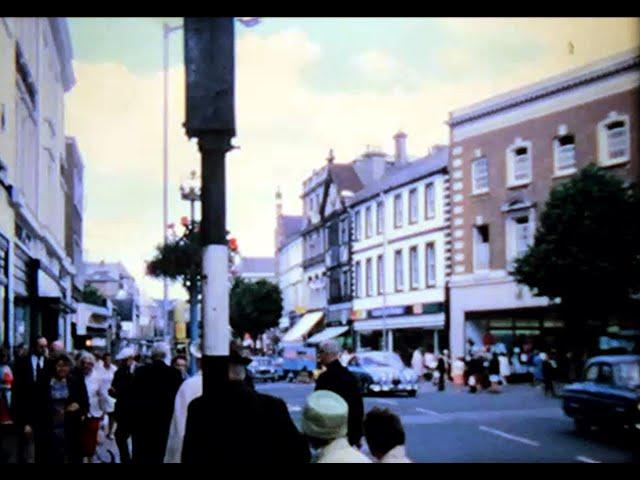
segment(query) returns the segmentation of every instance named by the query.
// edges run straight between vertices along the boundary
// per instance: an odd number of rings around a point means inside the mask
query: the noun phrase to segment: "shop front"
[[[8,306],[9,298],[9,240],[0,233],[0,347],[9,347],[9,304]]]
[[[353,328],[355,337],[356,350],[385,350],[397,352],[407,364],[414,350],[419,347],[430,348],[435,352],[439,352],[444,338],[445,318],[445,306],[443,302],[437,303],[409,305],[380,308],[354,312]]]

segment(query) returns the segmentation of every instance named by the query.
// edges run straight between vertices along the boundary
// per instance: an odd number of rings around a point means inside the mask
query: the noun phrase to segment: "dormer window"
[[[607,119],[598,124],[599,158],[599,163],[604,166],[613,165],[629,161],[630,155],[630,150],[629,117],[626,115],[619,115],[615,112],[611,112]]]
[[[507,151],[507,187],[514,187],[530,184],[532,177],[532,169],[531,142],[525,142],[517,141]]]
[[[575,145],[575,137],[571,134],[558,137],[554,140],[554,163],[555,175],[564,175],[574,173],[576,170]]]

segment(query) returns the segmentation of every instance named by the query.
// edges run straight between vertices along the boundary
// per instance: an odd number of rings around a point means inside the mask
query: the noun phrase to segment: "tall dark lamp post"
[[[226,236],[225,155],[231,148],[231,138],[235,136],[234,85],[234,21],[232,17],[184,17],[184,46],[186,77],[186,133],[189,138],[197,138],[201,157],[202,188],[201,193],[202,282],[203,356],[203,396],[208,397],[226,391],[228,383],[228,367],[230,332],[229,323],[228,249]]]
[[[195,210],[195,203],[201,200],[201,184],[196,171],[192,171],[188,179],[180,185],[181,198],[186,201],[190,202],[190,218],[189,229],[192,233],[196,227]],[[189,312],[189,331],[188,333],[190,344],[195,344],[198,340],[198,283],[197,272],[191,270],[189,281],[189,301],[190,305]],[[189,374],[194,375],[197,369],[195,355],[189,355]]]

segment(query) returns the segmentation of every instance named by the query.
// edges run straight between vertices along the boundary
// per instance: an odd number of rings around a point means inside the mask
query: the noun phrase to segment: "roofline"
[[[372,199],[378,195],[382,193],[386,193],[403,187],[415,182],[420,181],[437,174],[442,173],[446,173],[448,170],[448,166],[444,164],[444,166],[408,180],[400,184],[385,188],[386,189],[379,189],[367,196],[361,199],[355,200],[347,207],[352,208],[368,201]]]
[[[487,99],[450,112],[449,119],[446,124],[452,127],[513,108],[523,104],[537,100],[612,76],[639,67],[640,63],[640,49],[634,48],[559,74],[508,92],[491,97]]]

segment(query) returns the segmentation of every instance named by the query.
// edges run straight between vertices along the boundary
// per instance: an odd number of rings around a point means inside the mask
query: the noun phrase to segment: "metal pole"
[[[170,31],[169,24],[163,23],[163,80],[164,84],[163,93],[163,237],[164,245],[168,244],[168,236],[167,232],[168,224],[168,77],[169,47],[168,42]],[[167,310],[168,292],[168,279],[164,277],[163,282],[162,323],[163,321],[163,338],[168,330],[168,314]]]
[[[190,301],[189,322],[189,339],[191,344],[195,344],[197,342],[198,332],[198,313],[197,308],[198,296],[197,275],[192,271],[190,281],[190,288],[189,297]],[[195,196],[192,196],[190,200],[191,217],[190,220],[191,228],[195,229]],[[190,375],[196,374],[197,370],[196,359],[193,355],[189,355],[189,371]]]
[[[222,133],[207,133],[198,138],[201,157],[202,187],[201,198],[202,278],[203,359],[203,396],[209,396],[217,390],[225,389],[228,382],[228,366],[230,335],[229,318],[228,250],[226,232],[225,153],[231,149],[230,135]]]

